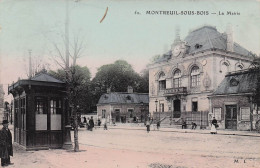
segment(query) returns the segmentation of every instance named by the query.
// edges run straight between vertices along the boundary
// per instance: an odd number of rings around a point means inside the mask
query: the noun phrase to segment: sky
[[[78,60],[78,64],[89,67],[93,78],[97,70],[97,68],[105,64],[109,64],[119,59],[123,59],[130,63],[138,73],[149,63],[153,56],[162,54],[168,51],[175,38],[176,27],[179,27],[181,40],[188,35],[189,31],[204,25],[209,25],[216,26],[217,30],[222,33],[226,31],[227,24],[231,23],[233,30],[234,41],[250,51],[259,55],[260,53],[260,0],[247,0],[242,1],[236,0],[159,0],[98,0],[68,0],[69,4],[69,37],[71,43],[76,36],[84,42],[84,51]],[[29,50],[31,50],[32,59],[46,65],[46,68],[54,70],[61,67],[54,62],[53,56],[57,53],[53,44],[57,44],[60,49],[64,52],[64,43],[66,7],[66,0],[0,0],[0,54],[1,58],[0,62],[1,78],[5,91],[5,97],[8,97],[7,92],[7,86],[19,78],[27,78],[28,66]],[[147,14],[147,11],[176,11],[179,15]],[[202,15],[180,15],[189,11],[198,12]],[[228,11],[239,13],[239,15],[227,15]],[[104,20],[100,23],[105,13],[108,7],[108,10]],[[223,12],[225,15],[218,15]]]

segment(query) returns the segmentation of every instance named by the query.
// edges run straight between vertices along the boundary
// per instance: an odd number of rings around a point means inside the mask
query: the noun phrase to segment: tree
[[[136,89],[139,77],[139,75],[133,70],[132,66],[125,61],[123,60],[118,60],[111,64],[104,65],[99,68],[98,69],[98,73],[97,71],[96,75],[92,81],[92,84],[102,92],[107,92],[105,91],[109,88],[113,91],[123,92],[126,91],[127,87],[129,85]]]
[[[52,57],[56,64],[60,66],[60,72],[58,75],[64,78],[64,74],[65,72],[65,77],[64,81],[66,82],[66,88],[68,101],[68,105],[71,109],[72,117],[73,115],[74,137],[74,151],[77,152],[79,151],[78,132],[78,121],[77,114],[79,111],[79,107],[78,109],[80,103],[78,97],[80,97],[81,92],[81,88],[84,84],[83,80],[87,82],[89,80],[84,80],[84,76],[83,73],[79,73],[77,72],[81,72],[77,70],[76,61],[82,54],[83,49],[85,48],[85,44],[83,43],[83,39],[79,40],[79,33],[74,39],[74,41],[71,45],[69,42],[68,25],[67,21],[66,24],[65,29],[67,33],[65,33],[65,42],[64,40],[65,47],[59,46],[58,43],[53,42],[54,50],[55,52],[50,53]],[[72,60],[72,64],[70,67],[69,63],[70,57]],[[65,50],[65,52],[62,51]],[[68,22],[68,17],[67,20]]]
[[[98,70],[95,77],[93,79],[91,83],[91,87],[93,99],[92,100],[93,105],[96,105],[100,97],[103,93],[106,93],[109,87],[111,91],[120,92],[126,92],[128,86],[132,86],[134,90],[134,91],[142,93],[148,93],[149,89],[148,84],[149,79],[149,75],[147,70],[144,70],[142,75],[141,76],[133,70],[132,66],[127,62],[124,60],[118,60],[113,63],[114,64],[109,64],[101,66]]]
[[[256,73],[257,75],[256,74],[257,78],[257,82],[256,87],[253,92],[253,100],[252,100],[259,108],[260,106],[260,58],[258,57],[256,57],[250,67],[252,71],[252,73]],[[256,125],[255,125],[257,130],[260,132],[260,121],[259,119],[256,123]],[[257,109],[258,111],[258,108]]]
[[[90,112],[90,108],[91,104],[90,101],[91,99],[89,87],[90,87],[90,81],[91,75],[89,70],[87,66],[82,67],[78,65],[77,65],[74,67],[75,71],[73,77],[77,81],[74,81],[74,85],[78,88],[75,88],[77,91],[76,103],[79,107],[80,110],[87,113]],[[49,74],[62,81],[65,81],[66,79],[66,73],[63,69],[59,69],[56,71],[49,71]],[[72,70],[72,67],[71,68]]]
[[[256,89],[253,96],[253,102],[257,104],[259,107],[260,105],[260,58],[255,58],[253,62],[250,67],[254,72],[255,73],[257,73],[257,82]]]
[[[149,71],[147,68],[143,70],[142,71],[140,75],[140,78],[137,89],[137,92],[142,93],[148,93],[149,91]]]
[[[24,66],[26,74],[27,77],[29,78],[34,76],[43,69],[49,68],[49,64],[45,61],[43,56],[37,55],[33,55],[32,57],[32,50],[29,50],[29,56],[28,60],[27,57],[23,57]]]

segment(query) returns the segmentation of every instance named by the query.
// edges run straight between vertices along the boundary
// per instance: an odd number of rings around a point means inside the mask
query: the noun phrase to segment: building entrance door
[[[115,111],[115,122],[120,122],[120,111],[121,110],[117,109]]]
[[[174,100],[173,103],[174,109],[173,114],[173,118],[180,118],[181,116],[181,101],[178,99]]]
[[[235,105],[226,105],[225,121],[225,128],[228,129],[237,129],[237,106]]]

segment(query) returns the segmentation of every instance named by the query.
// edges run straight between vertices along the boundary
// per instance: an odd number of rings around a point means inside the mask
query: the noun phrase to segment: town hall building
[[[184,113],[204,111],[212,113],[211,105],[208,96],[212,94],[217,88],[228,72],[236,71],[246,69],[250,66],[255,57],[252,53],[233,41],[233,36],[231,28],[228,28],[226,33],[220,33],[214,26],[203,26],[190,32],[184,40],[181,40],[177,29],[176,36],[170,51],[164,54],[152,64],[149,67],[149,111],[153,114],[154,117],[159,115],[178,119],[182,118]]]

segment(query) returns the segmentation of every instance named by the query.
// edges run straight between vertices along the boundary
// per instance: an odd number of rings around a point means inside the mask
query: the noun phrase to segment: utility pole
[[[66,60],[66,71],[68,74],[69,68],[69,0],[66,0],[66,9],[65,24],[65,44],[66,52],[65,50],[66,54],[65,52]]]

